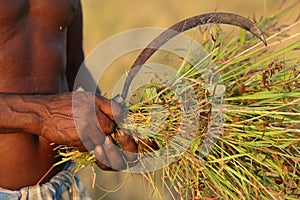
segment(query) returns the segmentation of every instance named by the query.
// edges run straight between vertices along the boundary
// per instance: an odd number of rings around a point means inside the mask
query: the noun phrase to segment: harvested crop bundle
[[[299,127],[300,119],[300,99],[299,82],[300,68],[299,56],[284,58],[286,53],[299,52],[300,43],[298,34],[290,35],[281,34],[298,25],[298,21],[288,27],[277,27],[277,22],[282,13],[278,13],[270,18],[262,18],[257,24],[268,38],[268,49],[264,46],[251,34],[241,29],[239,36],[235,36],[223,33],[220,27],[216,25],[210,27],[202,31],[202,44],[208,56],[200,56],[186,48],[186,57],[177,57],[171,54],[165,55],[161,62],[167,62],[178,59],[173,64],[176,72],[158,85],[156,80],[140,87],[129,97],[128,115],[121,128],[130,130],[134,136],[139,146],[140,160],[138,167],[145,169],[144,174],[150,180],[154,180],[151,170],[147,171],[148,167],[161,164],[165,175],[161,178],[163,182],[168,180],[172,184],[164,184],[167,191],[175,191],[184,199],[201,199],[205,198],[226,199],[296,199],[300,197],[299,187],[300,181],[300,131]],[[68,160],[75,160],[78,164],[78,168],[88,165],[94,161],[93,154],[81,153],[75,150],[64,149],[61,154]],[[152,54],[161,46],[154,42],[149,45],[143,52],[134,66],[143,65]],[[219,77],[211,76],[205,77],[205,69],[212,64],[215,70],[213,74],[219,73]],[[208,79],[224,86],[222,95],[217,95],[220,88],[212,87]],[[218,127],[216,122],[220,123],[222,129],[217,129],[217,134],[212,134],[211,129]],[[124,100],[127,95],[126,88],[121,96]],[[150,157],[156,159],[157,163],[149,163]],[[260,32],[255,35],[265,42]],[[214,118],[221,111],[219,119]],[[271,50],[274,46],[278,47],[276,51]],[[219,105],[225,105],[225,101],[227,106],[213,107]],[[130,79],[126,85],[130,84]]]

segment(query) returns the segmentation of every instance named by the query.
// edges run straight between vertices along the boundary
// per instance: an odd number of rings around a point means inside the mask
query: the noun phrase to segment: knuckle
[[[108,118],[107,117],[104,117],[100,118],[99,122],[100,130],[104,132],[105,134],[109,134],[113,133],[116,127],[116,124]]]

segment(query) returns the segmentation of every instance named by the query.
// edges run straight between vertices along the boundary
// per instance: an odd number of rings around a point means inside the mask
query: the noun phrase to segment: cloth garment
[[[70,163],[66,163],[65,168],[55,176],[51,178],[49,182],[39,185],[30,186],[22,188],[18,190],[13,191],[1,188],[0,189],[0,200],[91,200],[91,197],[83,183],[79,180],[78,176],[73,174],[75,163],[68,162]]]

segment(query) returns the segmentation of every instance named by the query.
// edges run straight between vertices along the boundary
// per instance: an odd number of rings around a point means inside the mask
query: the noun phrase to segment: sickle
[[[242,16],[230,13],[218,12],[214,12],[212,13],[208,13],[195,16],[181,21],[172,26],[168,29],[163,32],[152,41],[139,55],[132,66],[125,81],[122,93],[121,95],[118,95],[113,98],[116,102],[123,103],[127,96],[129,87],[133,79],[138,72],[144,64],[160,47],[166,43],[171,39],[177,35],[185,31],[201,25],[213,23],[216,24],[228,24],[240,27],[250,32],[258,38],[267,46],[267,43],[260,29],[256,25],[255,23],[248,19]]]

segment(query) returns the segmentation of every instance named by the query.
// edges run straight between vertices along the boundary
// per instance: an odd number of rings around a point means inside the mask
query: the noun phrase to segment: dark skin
[[[121,116],[121,109],[111,101],[92,92],[72,92],[77,72],[84,58],[82,47],[82,16],[80,0],[15,0],[7,1],[0,3],[0,150],[0,187],[12,190],[16,190],[29,185],[46,182],[54,175],[61,170],[62,166],[57,167],[47,173],[58,160],[57,153],[54,149],[57,145],[64,145],[75,147],[83,151],[87,149],[95,150],[95,154],[102,162],[95,162],[100,168],[109,170],[113,168],[118,169],[126,167],[126,161],[133,162],[137,157],[127,157],[112,147],[112,139],[110,135],[115,130],[116,122]],[[136,152],[137,148],[132,137],[122,131],[117,140],[122,148],[131,152]],[[72,111],[72,97],[75,93],[75,101],[80,102]],[[74,118],[80,123],[75,124]],[[96,118],[89,117],[96,114]],[[56,145],[49,145],[54,142]]]

